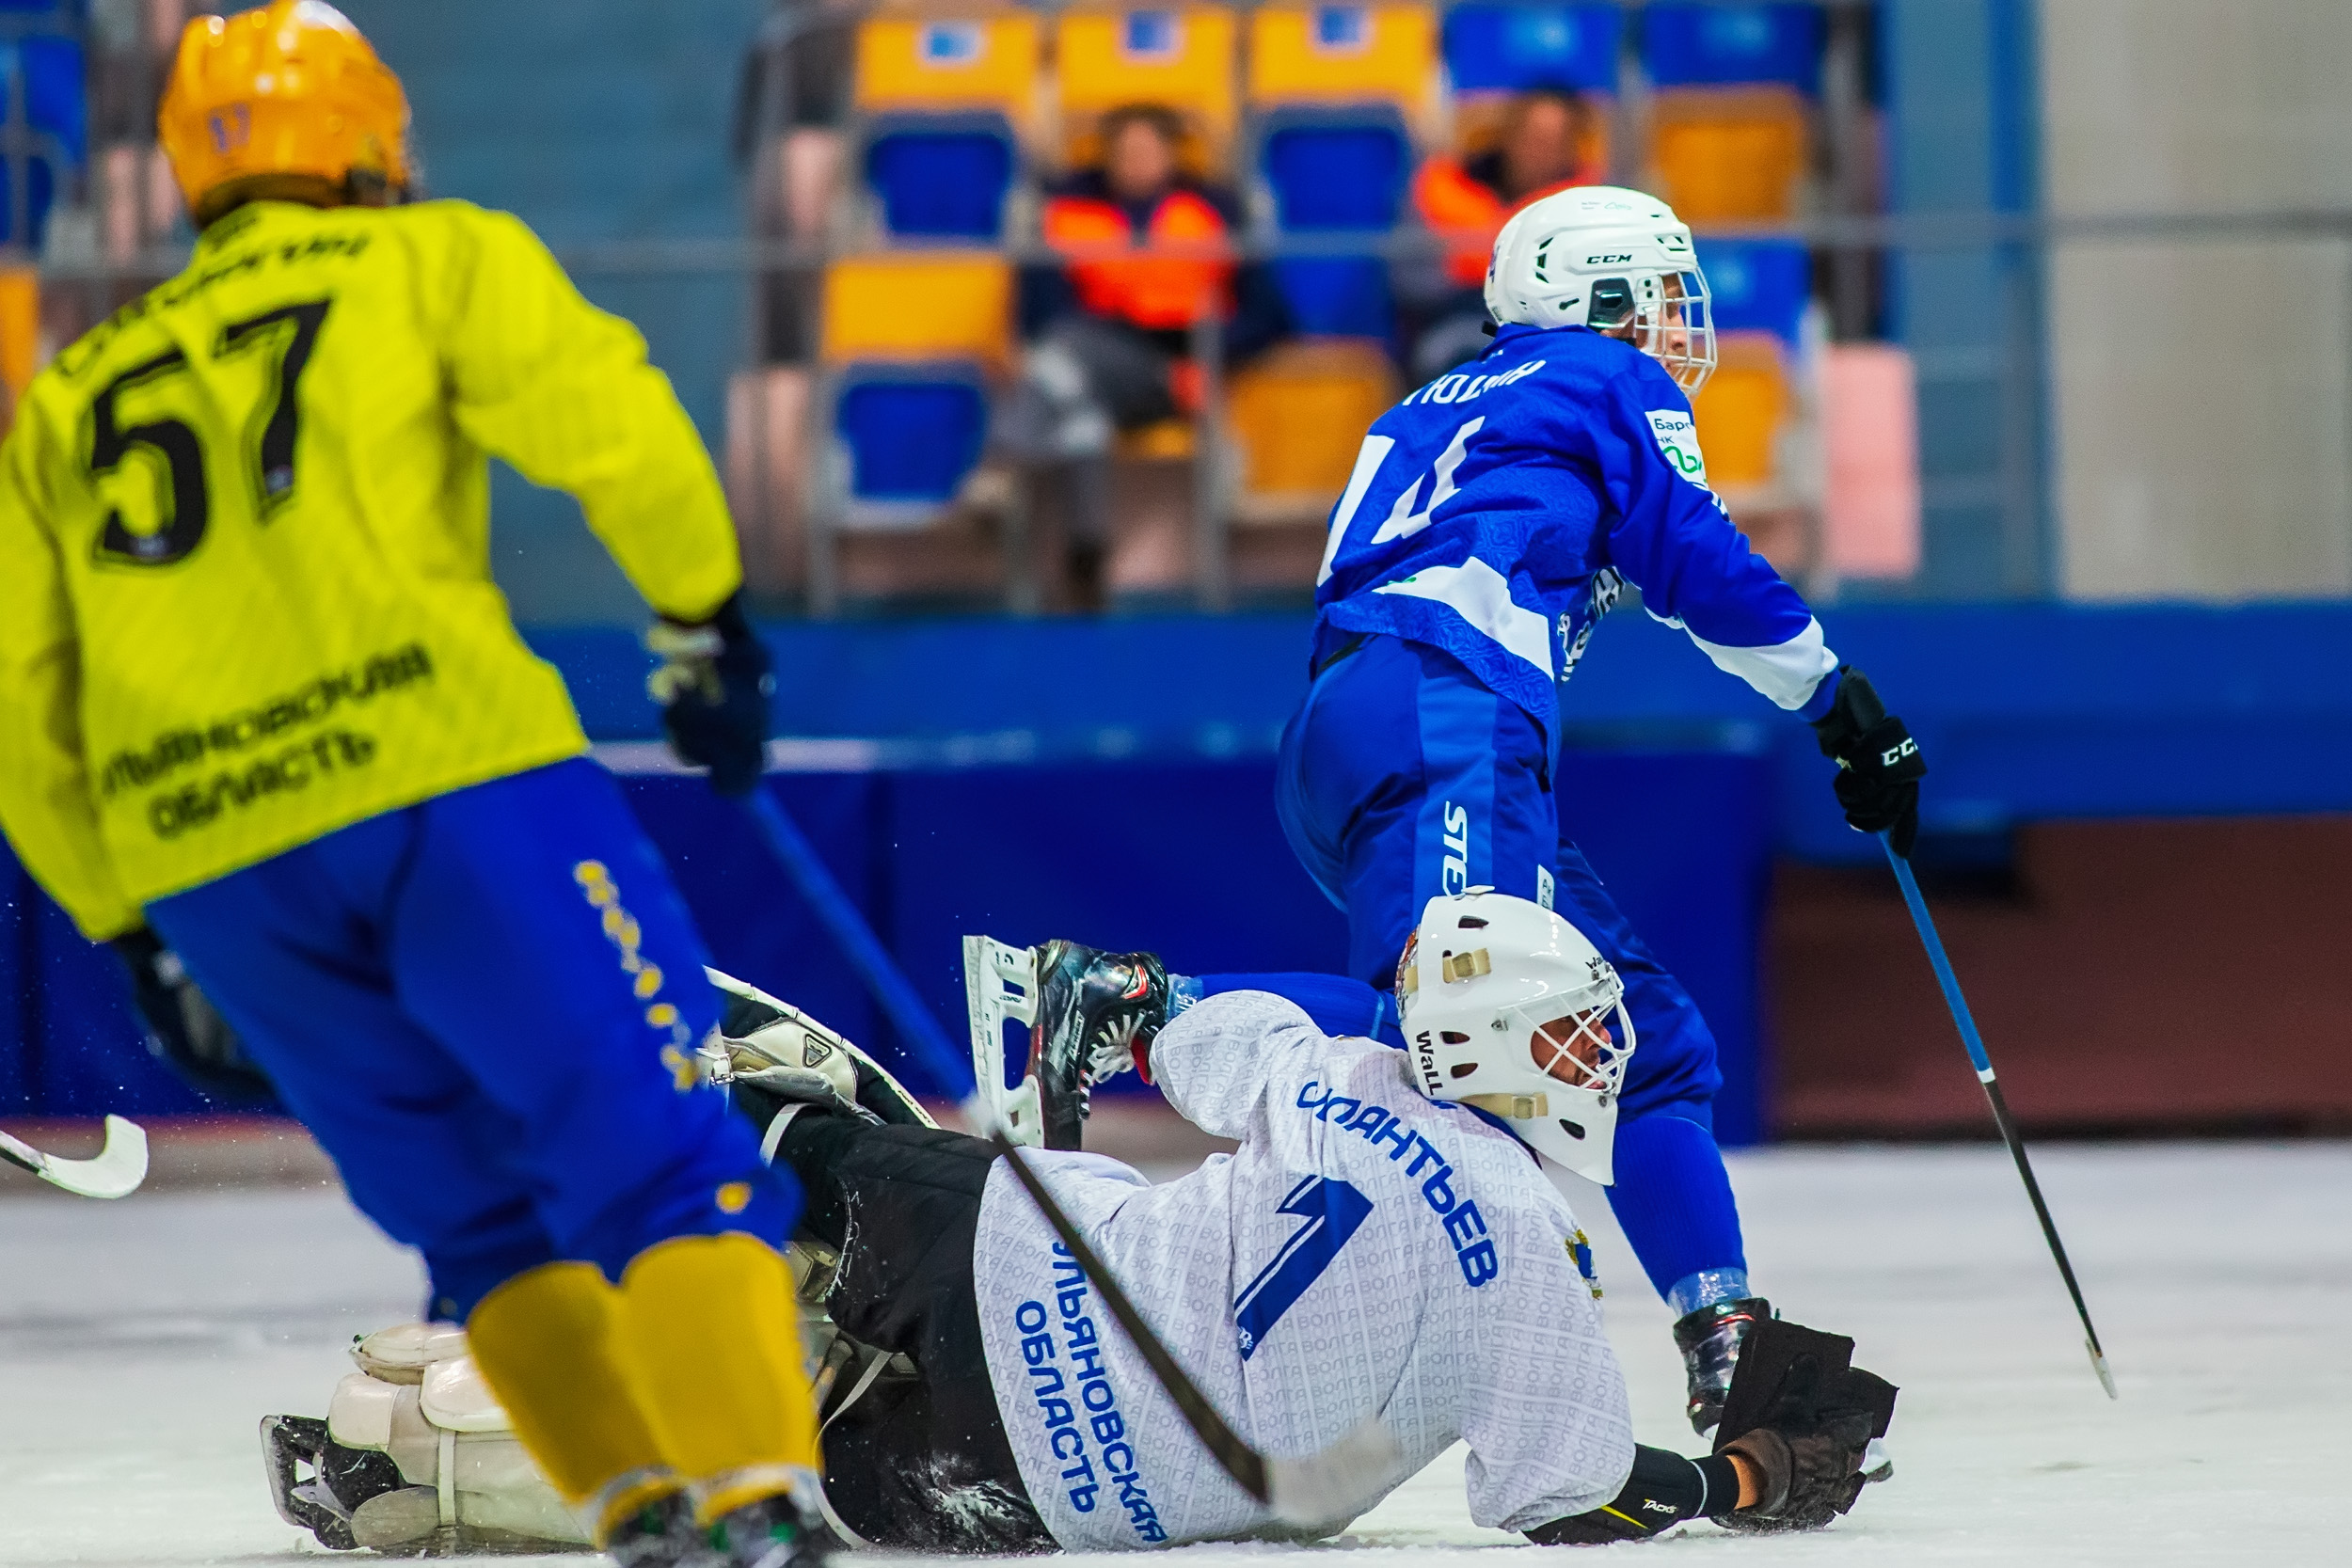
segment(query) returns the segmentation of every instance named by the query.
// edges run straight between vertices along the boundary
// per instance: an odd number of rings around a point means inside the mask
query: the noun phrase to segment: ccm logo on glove
[[[1850,665],[1838,671],[1839,683],[1830,711],[1813,723],[1822,753],[1838,764],[1833,787],[1849,824],[1860,832],[1887,832],[1894,852],[1908,859],[1917,833],[1918,780],[1928,771],[1916,743],[1899,718],[1889,714],[1866,675]]]

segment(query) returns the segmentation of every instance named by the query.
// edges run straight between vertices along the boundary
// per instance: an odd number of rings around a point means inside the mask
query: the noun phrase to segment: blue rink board
[[[1929,832],[1979,834],[2053,818],[2280,814],[2352,810],[2352,601],[2241,606],[1880,605],[1821,611],[1831,646],[1864,670],[1914,730],[1931,765],[1922,808]],[[1305,614],[785,624],[765,628],[779,668],[778,729],[788,736],[889,737],[912,756],[972,752],[1038,760],[1090,755],[1181,756],[1268,754],[1305,687]],[[1570,741],[1593,749],[1769,751],[1779,776],[1772,837],[1780,853],[1820,863],[1867,863],[1876,847],[1842,826],[1810,731],[1708,662],[1683,635],[1631,609],[1609,616],[1565,691],[1562,720]],[[628,633],[602,629],[534,632],[532,642],[563,669],[594,735],[602,740],[653,736],[658,721],[644,694],[644,657]]]
[[[1027,943],[1050,936],[1161,946],[1179,969],[1336,968],[1341,925],[1294,864],[1270,809],[1272,748],[1305,683],[1303,614],[1241,616],[788,624],[765,628],[779,665],[778,729],[795,736],[843,739],[818,767],[772,779],[957,1038],[961,1037],[956,938],[972,929]],[[1919,736],[1931,767],[1923,810],[1929,832],[1985,838],[2037,819],[2352,811],[2352,603],[2236,607],[1883,606],[1823,612],[1832,646],[1866,669]],[[1565,817],[1635,922],[1698,998],[1725,1049],[1724,1132],[1740,1141],[1763,1124],[1757,940],[1772,856],[1854,864],[1876,851],[1838,820],[1810,732],[1716,670],[1673,629],[1624,611],[1611,617],[1568,689]],[[0,1115],[194,1111],[201,1104],[144,1058],[109,957],[88,948],[8,862],[0,865]],[[647,827],[672,859],[719,959],[861,1037],[882,1041],[871,1010],[781,876],[695,780],[648,774],[628,786]],[[636,640],[622,631],[555,629],[532,638],[560,667],[599,741],[643,740],[658,731]]]
[[[1294,862],[1273,816],[1271,759],[1259,757],[778,774],[770,781],[955,1038],[964,1039],[960,938],[977,931],[1025,945],[1063,934],[1108,947],[1154,946],[1177,971],[1338,970],[1345,953],[1342,920]],[[1772,777],[1765,757],[1740,752],[1613,752],[1571,755],[1565,764],[1570,824],[1640,929],[1689,985],[1718,1033],[1730,1083],[1718,1115],[1727,1140],[1754,1141],[1761,1127],[1756,949],[1769,873]],[[146,1057],[111,956],[87,945],[11,862],[0,940],[0,1115],[163,1114],[201,1110],[204,1104]],[[810,912],[739,817],[697,778],[651,773],[627,779],[631,802],[673,866],[719,965],[780,994],[892,1057],[896,1044]]]

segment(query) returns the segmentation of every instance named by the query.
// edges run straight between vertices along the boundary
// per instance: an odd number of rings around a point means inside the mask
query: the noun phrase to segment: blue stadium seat
[[[1793,349],[1797,346],[1801,322],[1810,295],[1811,265],[1808,250],[1799,242],[1780,240],[1705,240],[1698,245],[1698,256],[1712,296],[1712,317],[1718,332],[1768,331]]]
[[[0,83],[20,93],[31,143],[15,157],[0,157],[0,244],[22,244],[38,250],[63,170],[78,169],[87,159],[87,107],[83,47],[74,38],[29,35],[0,42]],[[27,234],[14,233],[15,171],[20,162],[27,172]],[[9,12],[67,10],[63,8],[0,1],[0,18]]]
[[[1410,149],[1402,125],[1383,117],[1331,122],[1319,111],[1314,123],[1279,115],[1265,136],[1262,167],[1276,202],[1279,225],[1287,231],[1386,230],[1398,220],[1409,169]]]
[[[1305,108],[1277,111],[1266,117],[1260,166],[1274,199],[1278,229],[1292,234],[1348,232],[1384,234],[1399,221],[1410,171],[1411,147],[1400,117],[1384,105],[1351,109]],[[1292,258],[1276,263],[1273,271],[1297,331],[1310,335],[1389,337],[1393,325],[1386,263],[1376,256]]]
[[[1613,3],[1556,6],[1474,4],[1457,6],[1447,12],[1443,28],[1443,55],[1455,93],[1507,92],[1546,87],[1573,91],[1615,92],[1623,11]]]
[[[1653,85],[1659,87],[1781,85],[1810,96],[1818,95],[1825,23],[1819,6],[1800,3],[1700,4],[1680,0],[1645,6],[1642,12],[1642,55]]]
[[[881,117],[869,132],[865,157],[865,178],[880,202],[884,229],[892,237],[993,241],[1001,234],[1006,198],[1015,174],[1017,160],[1012,134],[1000,116]]]
[[[909,523],[928,521],[953,498],[982,454],[989,420],[988,394],[977,374],[944,367],[934,370],[912,366],[853,370],[839,390],[834,407],[834,427],[848,455],[847,496],[850,523],[886,523],[901,512]]]

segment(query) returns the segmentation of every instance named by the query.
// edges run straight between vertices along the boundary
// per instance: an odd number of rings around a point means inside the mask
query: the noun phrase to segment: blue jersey
[[[1558,689],[1581,656],[1594,625],[1629,581],[1651,614],[1683,627],[1709,657],[1783,707],[1817,716],[1831,700],[1836,661],[1802,597],[1750,548],[1707,484],[1689,401],[1666,372],[1632,346],[1581,327],[1504,326],[1480,360],[1413,393],[1373,424],[1333,516],[1318,582],[1317,662],[1351,633],[1385,633],[1441,648],[1555,736]]]

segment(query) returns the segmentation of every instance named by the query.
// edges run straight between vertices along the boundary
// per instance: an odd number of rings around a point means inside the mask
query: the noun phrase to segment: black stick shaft
[[[2022,1136],[2008,1110],[1987,1052],[1920,889],[1906,859],[1896,852],[1887,832],[1879,835],[1955,1024],[1990,1103],[1999,1132],[2011,1153],[2057,1266],[2086,1332],[2088,1349],[2094,1370],[2110,1400],[2118,1393],[2080,1288],[2028,1161]]]
[[[1098,1291],[1116,1321],[1136,1347],[1186,1421],[1221,1467],[1248,1495],[1263,1506],[1271,1503],[1271,1493],[1264,1457],[1241,1439],[1204,1396],[1142,1319],[1116,1279],[1002,1130],[992,1130],[990,1137],[1031,1198]]]
[[[2104,1352],[2075,1275],[2029,1163],[2026,1147],[1995,1077],[1985,1077],[1981,1082],[1999,1131],[2014,1161],[2050,1249],[2085,1331],[2094,1356],[2104,1359]]]

